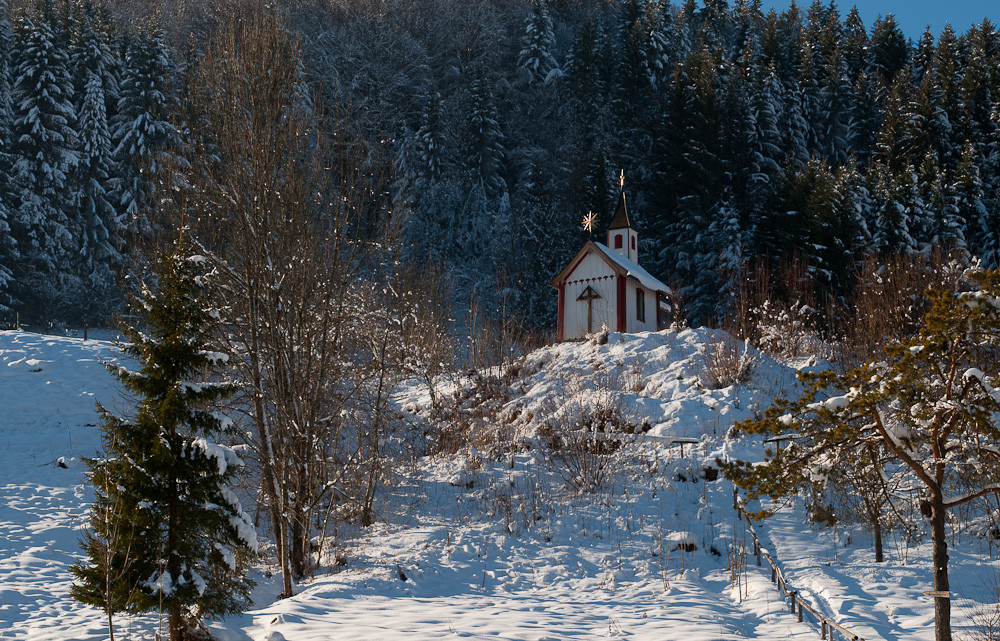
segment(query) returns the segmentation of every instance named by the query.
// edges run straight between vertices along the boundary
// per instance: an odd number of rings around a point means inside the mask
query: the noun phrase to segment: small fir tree
[[[211,273],[204,257],[185,257],[179,247],[175,253],[160,258],[154,285],[143,288],[131,307],[143,318],[142,328],[127,327],[128,343],[123,350],[139,364],[138,372],[119,365],[108,368],[137,400],[134,416],[120,417],[99,406],[106,457],[88,461],[90,479],[98,496],[91,511],[91,528],[82,543],[88,558],[71,569],[77,580],[71,594],[81,602],[101,607],[109,616],[121,610],[136,613],[165,608],[169,616],[169,639],[179,641],[203,618],[241,612],[253,583],[241,575],[242,564],[257,548],[255,529],[229,486],[244,464],[233,450],[217,441],[234,434],[233,423],[211,408],[235,389],[231,383],[217,380],[227,357],[211,349],[211,334],[217,313],[206,305]]]

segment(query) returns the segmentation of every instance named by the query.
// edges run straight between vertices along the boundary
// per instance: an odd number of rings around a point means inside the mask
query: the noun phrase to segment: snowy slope
[[[100,445],[96,427],[95,400],[110,403],[116,398],[111,378],[99,360],[113,358],[118,354],[111,343],[5,331],[0,332],[0,637],[31,638],[99,638],[103,627],[98,612],[77,606],[68,598],[69,580],[68,566],[76,559],[79,529],[85,522],[87,500],[81,456],[94,456]],[[56,465],[63,458],[66,469]]]
[[[572,404],[584,404],[611,389],[630,416],[650,429],[614,455],[614,480],[594,494],[575,495],[536,447],[509,452],[494,460],[471,447],[456,455],[419,458],[398,471],[379,506],[382,522],[365,532],[344,528],[334,546],[347,555],[347,567],[334,567],[329,553],[322,571],[289,600],[272,602],[278,586],[260,567],[257,610],[211,625],[221,639],[264,641],[327,639],[584,639],[609,637],[643,639],[816,639],[818,629],[791,616],[763,570],[737,552],[747,546],[747,532],[732,510],[732,486],[724,480],[707,481],[703,472],[719,455],[759,456],[761,444],[726,440],[731,421],[753,415],[775,395],[793,392],[795,367],[752,352],[753,375],[740,386],[708,389],[705,356],[723,340],[709,329],[685,332],[610,336],[605,345],[589,342],[550,346],[529,355],[510,385],[500,413],[517,438],[533,444],[544,419]],[[101,613],[70,601],[68,565],[78,556],[77,538],[85,521],[88,495],[79,458],[99,451],[94,402],[116,403],[113,381],[98,361],[117,355],[110,343],[0,331],[0,639],[106,639]],[[800,506],[794,506],[759,526],[764,543],[783,567],[789,583],[820,610],[868,639],[933,639],[932,602],[921,594],[930,587],[929,544],[887,540],[887,562],[876,568],[864,532],[812,530]],[[994,564],[983,561],[986,543],[960,534],[951,552],[956,624],[965,624],[973,610],[965,598],[982,598]],[[415,383],[400,390],[398,405],[415,416],[423,415],[429,400],[425,388]],[[133,638],[152,638],[153,618],[133,622]],[[442,382],[442,388],[455,393],[470,381]],[[679,436],[694,441],[680,458]],[[130,623],[122,617],[119,633]]]

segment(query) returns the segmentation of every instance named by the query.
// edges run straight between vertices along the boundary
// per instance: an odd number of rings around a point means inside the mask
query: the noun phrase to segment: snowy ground
[[[815,639],[820,635],[812,624],[798,623],[751,555],[742,573],[731,570],[748,537],[732,510],[732,486],[724,480],[705,481],[702,471],[719,455],[750,456],[760,445],[725,441],[729,425],[766,405],[769,397],[794,390],[794,369],[758,354],[753,379],[741,388],[706,389],[703,355],[715,340],[706,329],[675,334],[613,335],[606,346],[586,343],[553,346],[531,355],[502,413],[518,437],[530,438],[554,403],[562,408],[614,385],[624,390],[617,399],[632,417],[649,422],[650,432],[616,454],[614,481],[592,495],[575,495],[534,450],[523,451],[492,461],[471,449],[451,457],[425,457],[400,472],[381,507],[383,522],[363,534],[343,531],[339,544],[347,554],[347,568],[332,568],[300,587],[295,598],[273,602],[277,580],[258,568],[257,610],[211,625],[221,639],[265,641],[328,639],[583,639],[608,637],[638,639]],[[113,381],[98,361],[117,355],[111,343],[0,331],[0,639],[106,639],[101,613],[70,601],[68,566],[76,559],[89,496],[79,458],[100,450],[93,402],[115,403]],[[866,639],[933,639],[932,601],[921,593],[930,588],[929,545],[887,541],[886,563],[875,566],[867,535],[860,531],[813,530],[799,507],[792,507],[759,526],[764,543],[783,567],[788,582],[820,610]],[[996,570],[983,543],[964,534],[951,551],[956,624],[965,625]],[[131,625],[131,638],[151,639],[156,617],[120,621],[119,633]],[[427,403],[422,387],[415,385],[401,391],[400,406],[411,411]],[[681,457],[677,437],[698,439]]]

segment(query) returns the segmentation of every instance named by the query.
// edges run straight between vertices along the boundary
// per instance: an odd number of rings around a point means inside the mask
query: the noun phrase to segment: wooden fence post
[[[771,567],[771,579],[772,583],[776,583],[776,571],[773,565]]]
[[[790,613],[793,614],[795,613],[797,591],[789,591],[790,601]]]
[[[803,622],[803,609],[802,604],[799,600],[797,603],[798,607],[798,622]]]
[[[821,639],[825,640],[826,638],[827,640],[827,623],[825,619],[823,619],[821,623]]]

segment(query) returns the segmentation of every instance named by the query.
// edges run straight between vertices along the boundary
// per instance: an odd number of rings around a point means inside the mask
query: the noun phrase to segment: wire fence
[[[783,595],[783,599],[788,601],[790,613],[797,616],[799,622],[803,622],[805,613],[809,614],[820,629],[820,638],[833,640],[835,631],[840,633],[844,639],[852,641],[864,641],[864,639],[838,623],[826,617],[800,596],[797,590],[790,589],[780,568],[766,549],[761,546],[756,530],[753,526],[751,519],[740,503],[735,492],[733,506],[740,520],[746,524],[748,530],[752,537],[753,551],[758,566],[762,566],[762,562],[766,559],[771,571],[771,581],[779,592]]]

